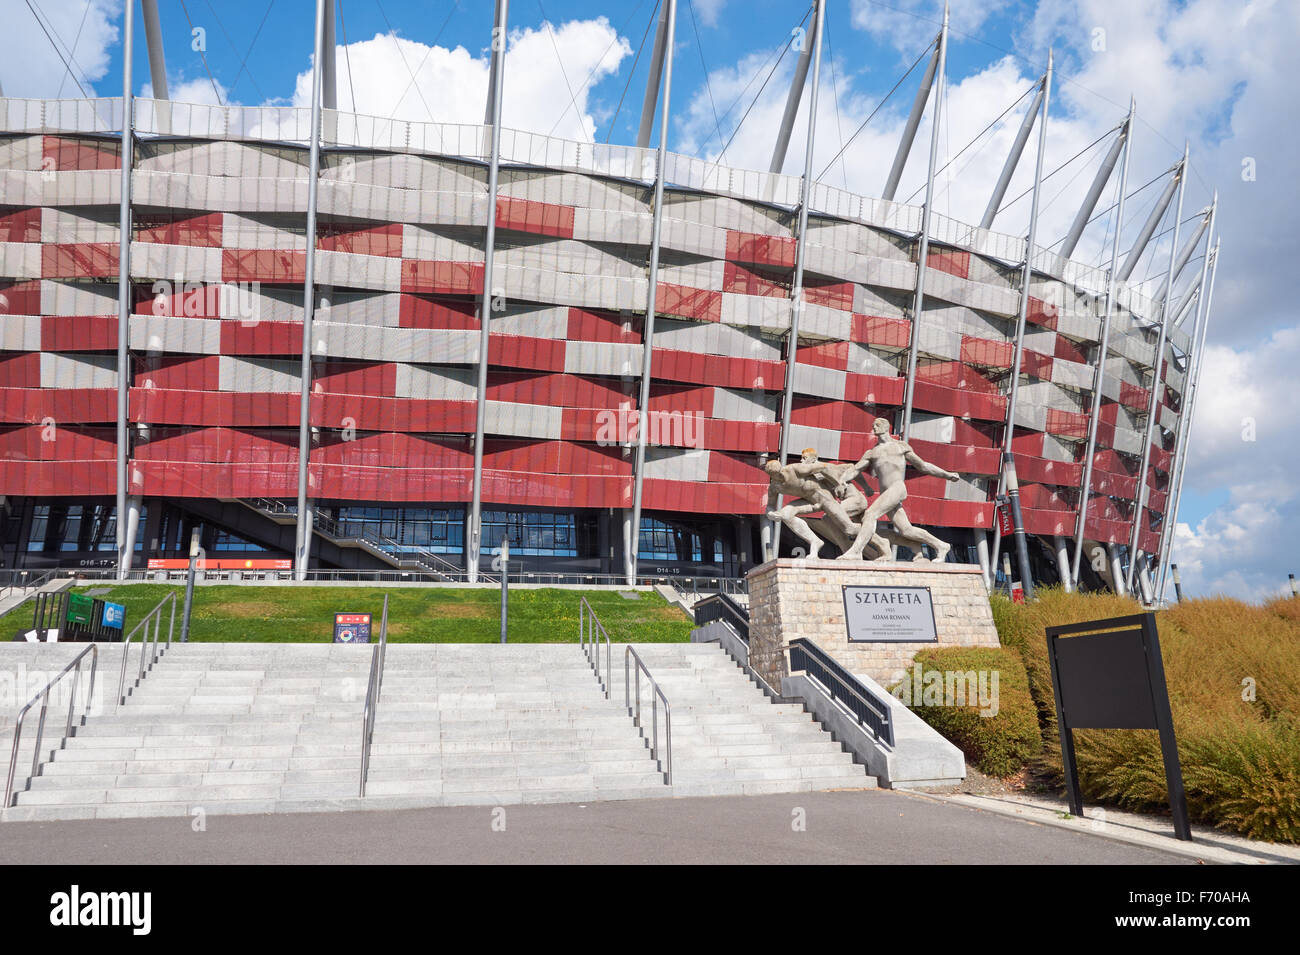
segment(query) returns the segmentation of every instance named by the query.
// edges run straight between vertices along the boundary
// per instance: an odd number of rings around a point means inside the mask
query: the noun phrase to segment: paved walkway
[[[1196,858],[1150,846],[1137,846],[916,795],[881,790],[738,797],[661,799],[616,802],[279,815],[207,816],[205,832],[194,832],[192,818],[13,823],[0,824],[4,862],[12,864],[435,863],[585,863],[1132,864],[1195,864]]]

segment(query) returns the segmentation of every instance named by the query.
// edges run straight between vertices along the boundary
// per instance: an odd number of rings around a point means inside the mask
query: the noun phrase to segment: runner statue
[[[872,430],[877,439],[876,445],[865,453],[856,464],[849,467],[841,473],[835,496],[841,499],[850,498],[854,481],[864,472],[874,478],[879,487],[880,493],[861,516],[861,525],[852,546],[841,554],[841,559],[861,559],[868,543],[876,544],[876,520],[883,516],[890,518],[897,538],[921,555],[921,545],[930,545],[937,552],[932,562],[943,563],[952,546],[927,531],[911,524],[902,505],[907,495],[905,484],[906,469],[910,465],[922,473],[956,482],[960,475],[923,461],[905,441],[892,437],[886,419],[876,418]]]
[[[842,552],[852,548],[862,529],[860,518],[869,508],[868,500],[858,486],[843,482],[843,475],[852,465],[821,463],[814,448],[805,449],[799,464],[783,465],[773,458],[763,466],[770,479],[767,517],[788,527],[807,547],[809,558],[818,558],[823,536],[839,546]],[[890,541],[901,542],[891,531],[867,536],[873,549],[872,558],[889,557]],[[777,509],[782,495],[789,495],[802,499]],[[825,517],[805,519],[804,515],[822,511]],[[842,485],[845,492],[836,496]]]

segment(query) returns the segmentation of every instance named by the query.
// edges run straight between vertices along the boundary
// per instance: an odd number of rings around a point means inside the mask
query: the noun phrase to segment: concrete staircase
[[[717,644],[634,644],[634,648],[669,701],[672,710],[673,792],[674,796],[756,794],[849,788],[874,788],[877,782],[797,704],[773,704]],[[624,646],[614,646],[614,695],[621,701],[624,694]],[[645,736],[651,734],[650,688],[644,677],[641,692]],[[660,712],[661,742],[664,718]]]
[[[875,782],[797,706],[772,705],[720,649],[708,644],[636,645],[673,705],[673,786],[666,786],[646,742],[623,708],[623,649],[616,647],[612,699],[607,700],[577,645],[390,644],[364,799],[358,796],[362,717],[371,654],[364,646],[194,643],[174,646],[121,706],[113,706],[121,647],[101,644],[99,697],[108,703],[57,750],[63,723],[51,710],[41,774],[27,781],[35,723],[30,718],[16,781],[16,805],[0,810],[0,820],[53,819],[275,812],[452,805],[483,805],[874,787]],[[79,647],[9,644],[0,666],[12,670],[16,660],[66,663]],[[3,715],[11,719],[21,700]]]

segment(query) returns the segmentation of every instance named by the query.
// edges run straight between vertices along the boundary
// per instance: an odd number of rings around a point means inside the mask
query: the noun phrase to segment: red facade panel
[[[41,247],[42,261],[42,276],[46,278],[116,278],[119,273],[119,244],[110,242],[92,243],[46,244]]]
[[[497,228],[561,238],[572,238],[574,233],[575,207],[510,197],[498,197],[496,204]]]
[[[890,348],[903,349],[909,347],[911,323],[903,319],[896,319],[855,313],[852,318],[852,328],[851,337],[854,342]]]
[[[794,268],[796,253],[796,240],[791,237],[765,235],[728,230],[726,240],[726,259],[733,261],[789,269]]]
[[[59,423],[95,423],[116,421],[116,389],[102,389],[70,388],[65,389],[0,387],[0,423],[40,423],[50,418]]]
[[[484,267],[483,263],[402,259],[401,292],[413,293],[482,295]]]
[[[722,292],[693,288],[660,282],[657,285],[657,297],[656,314],[716,322],[721,321],[722,301]]]

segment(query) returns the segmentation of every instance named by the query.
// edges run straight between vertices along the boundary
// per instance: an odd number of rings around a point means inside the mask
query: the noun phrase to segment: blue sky
[[[1139,107],[1130,185],[1144,183],[1170,168],[1188,139],[1193,165],[1183,212],[1189,219],[1219,190],[1222,247],[1202,402],[1198,410],[1176,551],[1187,589],[1257,596],[1279,590],[1299,562],[1289,529],[1300,524],[1300,443],[1294,440],[1292,379],[1300,358],[1300,316],[1293,304],[1300,194],[1300,130],[1291,119],[1300,33],[1300,4],[1285,0],[954,0],[945,120],[940,129],[940,163],[957,154],[1040,76],[1050,45],[1058,58],[1046,150],[1049,171],[1082,153],[1045,186],[1039,241],[1062,237],[1106,144],[1086,148],[1121,120],[1132,93]],[[506,88],[506,125],[578,139],[634,142],[651,38],[633,70],[655,1],[514,0]],[[802,0],[680,0],[669,147],[713,159],[722,136],[733,140],[724,161],[738,168],[766,168],[795,57],[788,51],[760,97],[754,97],[774,57],[809,8]],[[490,1],[345,0],[337,38],[340,105],[405,119],[479,123],[484,106]],[[305,102],[313,41],[310,0],[159,0],[172,98],[255,104]],[[937,32],[942,0],[829,0],[815,167],[820,172]],[[121,0],[30,0],[60,45],[71,48],[80,85],[99,95],[121,95]],[[77,88],[24,0],[2,0],[10,38],[0,80],[9,96],[78,96]],[[977,222],[1022,112],[1023,102],[955,162],[939,184],[936,211]],[[824,179],[864,194],[879,194],[920,70],[879,111]],[[930,122],[925,120],[898,195],[904,199],[922,182]],[[1108,254],[1104,221],[1090,229],[1075,256],[1101,263]],[[1138,267],[1156,292],[1168,253],[1166,237]],[[1149,189],[1130,204],[1123,235],[1134,236],[1156,189]],[[995,229],[1023,235],[1027,201],[1000,214]],[[143,92],[150,78],[139,14],[134,87]],[[805,102],[784,169],[799,172],[807,110]],[[1028,188],[1031,162],[1023,162],[1008,196]],[[191,27],[206,30],[206,60],[191,48]]]

